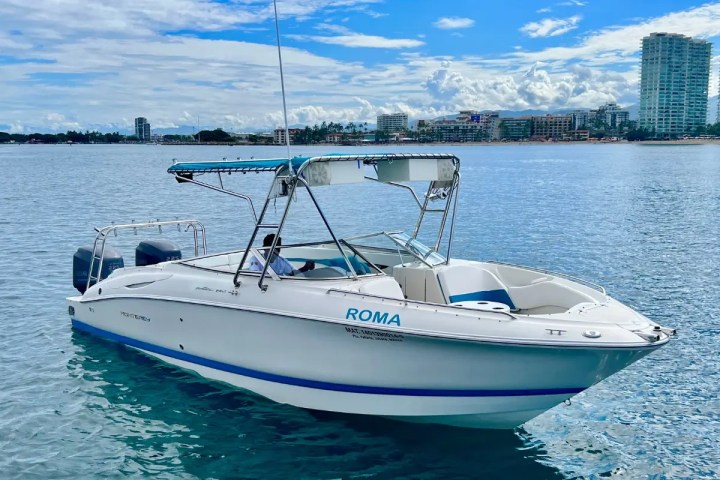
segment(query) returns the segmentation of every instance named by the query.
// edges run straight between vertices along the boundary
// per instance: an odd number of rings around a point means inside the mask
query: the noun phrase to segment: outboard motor
[[[93,255],[93,245],[79,247],[73,257],[73,285],[82,295],[86,290],[88,278]],[[110,246],[105,246],[103,253],[102,268],[100,279],[107,278],[115,269],[124,267],[124,261],[120,253]],[[96,259],[93,269],[93,277],[97,277],[97,272],[100,262]]]
[[[154,265],[163,262],[175,260],[180,260],[182,257],[180,248],[172,242],[163,239],[157,240],[147,240],[143,241],[136,247],[135,260],[136,266],[143,266]]]

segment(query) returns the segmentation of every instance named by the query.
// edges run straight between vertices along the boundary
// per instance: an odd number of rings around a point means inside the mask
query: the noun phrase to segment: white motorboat
[[[449,154],[381,154],[377,155],[332,155],[265,160],[175,163],[168,171],[179,181],[225,191],[252,203],[250,197],[198,179],[204,174],[268,172],[274,177],[246,248],[228,253],[206,254],[205,229],[195,220],[162,223],[186,223],[195,233],[195,258],[176,260],[174,254],[133,267],[112,268],[107,237],[120,229],[159,225],[115,225],[99,230],[94,246],[86,252],[89,265],[79,268],[81,296],[67,298],[73,328],[133,347],[161,360],[280,402],[304,408],[479,428],[512,428],[527,421],[638,360],[668,342],[674,331],[660,326],[609,296],[602,287],[557,273],[507,264],[450,258],[460,179],[460,160]],[[370,181],[409,190],[420,209],[414,232],[387,231],[353,238],[337,238],[312,192],[316,187]],[[282,254],[296,270],[287,276],[273,270],[277,244],[296,198],[313,203],[328,230],[328,240],[282,246]],[[417,238],[431,213],[439,217],[434,246],[423,245]],[[281,204],[282,216],[275,224],[268,223],[268,206]],[[261,231],[275,233],[270,246],[256,247]],[[430,182],[424,194],[418,195],[412,187],[419,181]],[[315,262],[313,270],[298,271],[309,261]]]

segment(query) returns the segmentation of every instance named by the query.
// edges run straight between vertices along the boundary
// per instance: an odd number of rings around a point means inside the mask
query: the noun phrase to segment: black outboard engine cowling
[[[143,241],[136,247],[135,260],[136,266],[145,266],[158,264],[163,262],[182,259],[181,249],[171,241],[161,239],[159,240],[147,240]]]
[[[73,257],[73,285],[82,295],[86,290],[87,284],[93,253],[93,245],[79,247]],[[102,271],[99,279],[107,278],[115,269],[124,267],[124,261],[120,253],[110,246],[106,246],[103,252]],[[93,269],[93,277],[97,277],[97,273],[100,261],[96,259]]]

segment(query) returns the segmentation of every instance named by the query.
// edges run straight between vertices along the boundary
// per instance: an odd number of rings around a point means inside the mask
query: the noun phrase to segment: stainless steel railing
[[[194,252],[195,256],[199,256],[201,248],[204,256],[207,254],[207,242],[205,228],[199,221],[192,219],[187,220],[153,221],[141,223],[136,223],[112,225],[101,228],[94,228],[97,232],[93,245],[93,249],[86,287],[86,290],[96,283],[102,280],[102,270],[104,259],[104,252],[108,236],[111,234],[117,235],[117,231],[133,229],[136,233],[137,229],[152,228],[157,228],[161,232],[163,226],[177,226],[179,230],[182,226],[186,226],[185,231],[192,230],[194,243]],[[94,275],[96,262],[97,264],[97,273]]]

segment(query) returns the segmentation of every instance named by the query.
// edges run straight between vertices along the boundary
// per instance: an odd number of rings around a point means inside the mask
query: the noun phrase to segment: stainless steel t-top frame
[[[438,181],[431,181],[424,199],[420,200],[412,187],[395,182],[383,181],[370,177],[365,178],[405,189],[410,190],[420,210],[412,238],[417,238],[427,213],[442,213],[438,234],[434,247],[435,252],[440,248],[448,217],[450,215],[450,229],[447,242],[447,256],[449,260],[452,241],[460,180],[459,167],[459,158],[450,154],[417,154],[406,154],[327,155],[307,158],[297,157],[281,162],[277,159],[221,162],[176,163],[168,171],[173,174],[179,182],[189,182],[238,197],[248,201],[256,221],[255,227],[233,278],[234,286],[240,286],[239,276],[250,254],[260,229],[273,230],[275,234],[272,244],[268,248],[271,253],[277,248],[281,233],[287,219],[292,201],[299,185],[305,187],[308,194],[342,256],[353,279],[357,280],[358,276],[340,242],[333,231],[304,174],[308,167],[314,163],[325,162],[356,161],[360,167],[367,165],[377,167],[379,162],[392,162],[398,160],[417,160],[421,159],[448,160],[452,161],[453,171],[452,180]],[[227,190],[222,184],[218,187],[192,179],[192,173],[229,173],[236,172],[263,172],[271,171],[276,174],[259,215],[255,217],[255,209],[251,200],[248,196]],[[277,197],[276,187],[280,181],[286,182],[287,190],[287,201],[280,220],[278,224],[264,223],[270,202]],[[264,282],[270,262],[262,261],[263,268],[258,281],[259,288],[264,291],[268,288]],[[445,202],[444,208],[429,208],[432,200],[440,200]]]

